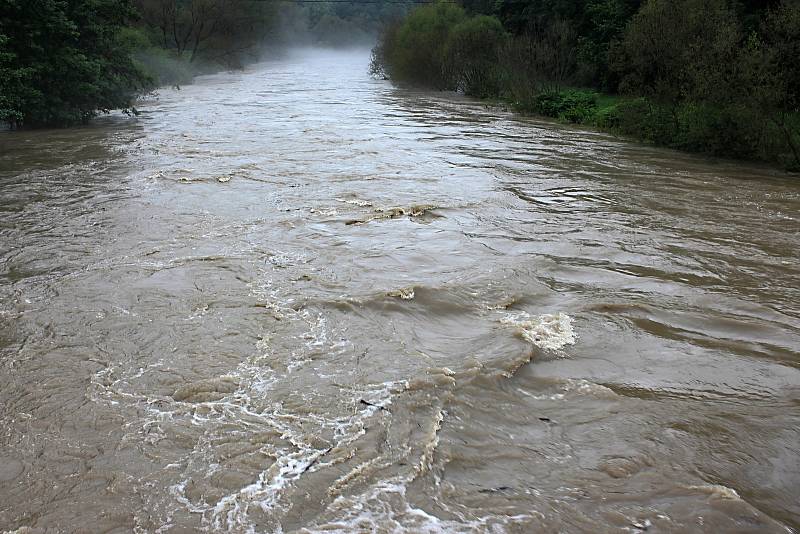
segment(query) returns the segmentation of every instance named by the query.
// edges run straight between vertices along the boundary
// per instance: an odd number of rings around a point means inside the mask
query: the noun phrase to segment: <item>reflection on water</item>
[[[28,527],[73,532],[301,531],[526,532],[580,531],[783,532],[800,524],[800,356],[799,190],[794,182],[771,171],[634,145],[604,134],[513,116],[451,95],[400,90],[366,76],[366,53],[304,52],[240,72],[205,77],[180,91],[166,90],[143,104],[140,118],[110,117],[76,130],[0,134],[0,298],[0,530]]]

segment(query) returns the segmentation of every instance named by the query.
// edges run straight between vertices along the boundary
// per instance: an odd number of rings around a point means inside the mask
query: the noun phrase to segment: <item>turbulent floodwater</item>
[[[308,51],[237,72],[211,76],[143,102],[139,119],[111,116],[80,129],[0,134],[0,531],[35,532],[657,532],[788,532],[800,525],[800,191],[796,179],[739,163],[716,162],[624,142],[611,136],[528,119],[445,94],[406,91],[367,77],[367,54]]]

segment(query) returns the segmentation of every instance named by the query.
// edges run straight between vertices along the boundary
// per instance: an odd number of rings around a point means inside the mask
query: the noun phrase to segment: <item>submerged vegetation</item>
[[[569,122],[594,125],[660,145],[710,154],[768,161],[800,170],[800,2],[789,0],[742,2],[731,0],[529,0],[465,0],[461,3],[443,2],[421,6],[385,29],[373,53],[372,70],[398,83],[458,91],[477,97],[506,99],[522,111],[553,117]]]
[[[402,15],[406,8],[394,1],[313,3],[304,4],[258,0],[0,0],[0,121],[13,127],[64,126],[85,122],[99,113],[119,108],[135,114],[134,104],[137,97],[159,86],[188,84],[195,75],[222,69],[238,68],[285,44],[323,44],[331,47],[372,43],[385,21]]]

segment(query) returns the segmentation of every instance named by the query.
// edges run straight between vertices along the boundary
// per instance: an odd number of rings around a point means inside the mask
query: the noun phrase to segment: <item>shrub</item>
[[[502,74],[499,65],[499,55],[504,46],[507,37],[499,20],[488,16],[478,16],[465,20],[454,26],[450,32],[444,51],[445,68],[449,71],[448,78],[453,80],[456,88],[471,96],[484,97],[496,96],[500,94]]]
[[[632,136],[637,136],[643,139],[652,141],[659,136],[655,134],[656,128],[654,127],[660,114],[655,111],[653,105],[645,98],[641,97],[621,102],[616,108],[615,114],[617,121],[617,126],[619,133]]]
[[[751,115],[745,106],[732,106],[720,107],[705,103],[686,102],[678,111],[678,128],[676,136],[671,145],[680,149],[717,155],[736,154],[740,157],[756,158],[759,139],[759,120]]]
[[[391,35],[391,39],[384,42],[382,52],[384,70],[394,81],[443,89],[452,89],[454,84],[445,65],[445,46],[452,29],[466,17],[463,8],[452,3],[441,2],[420,7],[411,12],[395,32]]]
[[[575,123],[587,123],[592,121],[597,109],[597,96],[595,92],[576,90],[566,90],[568,91],[542,93],[535,98],[533,104],[533,111],[545,116],[557,118],[564,121]]]

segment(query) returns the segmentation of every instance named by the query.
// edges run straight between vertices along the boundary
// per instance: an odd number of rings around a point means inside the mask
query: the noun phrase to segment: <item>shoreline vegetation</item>
[[[189,84],[196,75],[238,68],[292,45],[344,46],[374,44],[370,71],[399,85],[454,91],[485,100],[506,102],[514,111],[595,127],[651,144],[714,156],[765,162],[792,171],[800,171],[800,7],[800,0],[440,0],[416,5],[389,0],[296,3],[256,0],[0,0],[0,121],[11,128],[62,127],[89,122],[90,118],[117,108],[135,116],[137,99],[161,86]]]
[[[764,162],[800,172],[800,3],[796,0],[768,0],[745,2],[730,0],[534,0],[464,0],[458,3],[443,1],[420,6],[385,28],[372,54],[370,72],[400,85],[457,91],[483,100],[506,103],[520,113],[555,118],[563,122],[591,126],[651,144],[720,157]]]
[[[384,23],[402,16],[408,7],[393,1],[348,1],[300,3],[257,0],[0,0],[0,123],[12,128],[64,127],[85,123],[99,114],[118,109],[136,115],[136,99],[162,86],[189,84],[197,75],[238,68],[294,45],[353,46],[371,46]]]

